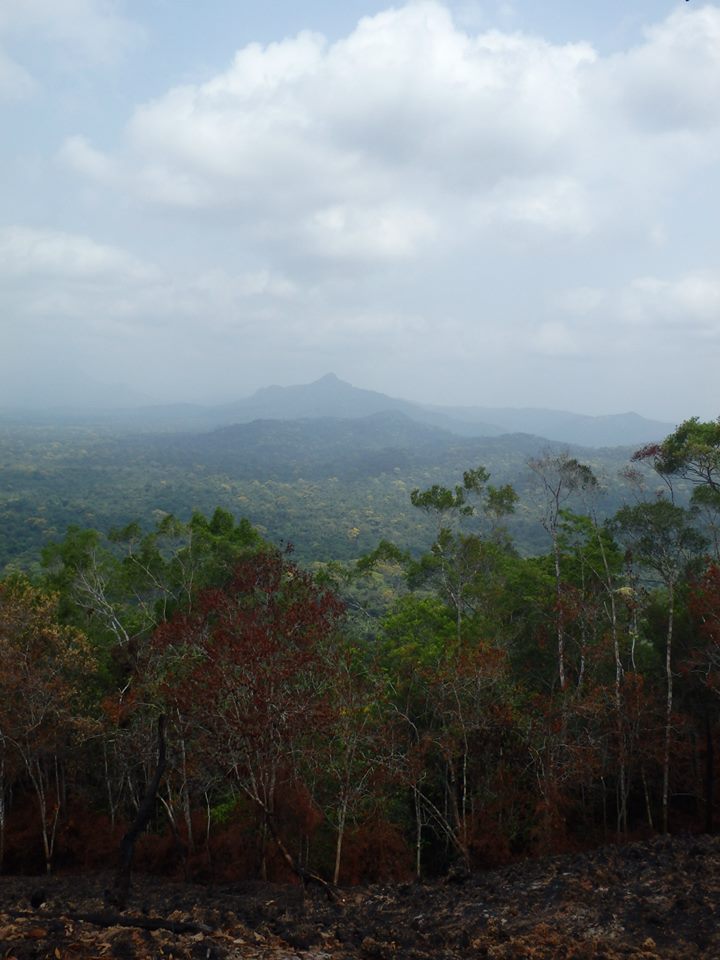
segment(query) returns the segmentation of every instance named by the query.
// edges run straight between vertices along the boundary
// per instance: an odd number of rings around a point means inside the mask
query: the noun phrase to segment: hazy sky
[[[307,382],[329,371],[360,386],[433,403],[547,406],[598,414],[630,410],[669,420],[720,415],[720,4],[678,0],[540,0],[384,3],[363,0],[0,0],[0,404],[89,400],[113,384],[155,400],[227,400],[265,385]]]

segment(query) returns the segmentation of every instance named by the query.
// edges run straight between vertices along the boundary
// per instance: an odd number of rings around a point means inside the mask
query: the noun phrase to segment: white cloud
[[[88,237],[51,230],[15,226],[0,229],[0,277],[3,281],[2,301],[5,315],[13,318],[19,329],[29,322],[35,331],[52,331],[60,322],[70,336],[134,336],[153,328],[171,330],[174,336],[201,336],[243,325],[245,315],[255,317],[269,304],[291,301],[299,294],[292,282],[268,268],[232,274],[222,270],[202,270],[173,276],[151,263],[145,263],[122,249],[98,243]]]
[[[44,277],[60,277],[66,279],[87,279],[101,277],[118,276],[128,280],[145,279],[153,275],[152,270],[130,255],[113,247],[100,244],[86,237],[53,230],[12,226],[0,228],[0,274],[10,278],[37,275]]]
[[[59,159],[65,164],[76,172],[89,178],[101,182],[110,183],[117,178],[117,166],[113,159],[95,148],[83,136],[70,136],[64,141],[59,152]]]
[[[720,338],[720,280],[717,274],[697,273],[671,280],[649,277],[637,278],[621,296],[620,307],[623,319],[642,328],[663,329],[675,329],[682,335],[692,334],[713,338]]]
[[[0,101],[4,100],[8,101],[25,99],[35,91],[35,83],[29,73],[0,49]]]
[[[430,217],[421,209],[414,210],[390,205],[377,208],[341,205],[337,205],[316,211],[306,225],[306,234],[312,251],[329,258],[386,259],[402,259],[413,255],[434,234],[434,226]]]
[[[568,236],[585,234],[591,229],[596,219],[591,199],[581,183],[571,178],[564,177],[547,178],[506,180],[490,193],[484,208],[490,224],[513,224],[539,229],[544,232],[562,234]]]
[[[30,38],[36,46],[39,40],[47,46],[41,62],[52,63],[58,59],[64,68],[81,66],[112,64],[122,58],[128,50],[142,40],[143,32],[139,26],[122,16],[115,0],[0,0],[0,102],[26,99],[35,93],[41,85],[40,80],[23,65],[23,43]],[[77,168],[84,173],[90,173],[88,169]]]
[[[604,302],[604,291],[594,287],[578,287],[564,291],[555,298],[555,304],[565,313],[578,316],[584,316],[593,312]]]
[[[568,290],[554,298],[551,305],[562,312],[565,319],[550,324],[550,346],[554,341],[554,333],[572,330],[574,342],[581,353],[599,357],[616,355],[620,349],[643,355],[657,354],[665,360],[671,357],[680,364],[698,350],[698,342],[711,340],[720,341],[720,280],[717,272],[691,272],[672,279],[650,276],[638,277],[617,288],[577,288]]]
[[[606,78],[613,101],[623,109],[630,123],[639,129],[659,133],[678,131],[698,131],[719,126],[720,119],[720,9],[713,5],[707,5],[690,12],[684,7],[674,12],[664,21],[647,29],[645,43],[633,50],[610,58],[606,72]]]
[[[573,331],[568,324],[557,321],[549,321],[540,324],[531,341],[534,347],[538,352],[549,356],[562,357],[578,355],[581,351]]]
[[[0,5],[0,36],[12,41],[14,35],[31,33],[42,36],[53,44],[70,51],[91,63],[114,62],[143,37],[139,26],[123,16],[116,0],[4,0]]]
[[[64,231],[12,227],[0,230],[0,294],[5,318],[37,333],[58,327],[89,356],[100,339],[117,364],[155,384],[155,357],[168,354],[167,384],[176,365],[199,389],[235,391],[237,369],[265,383],[284,369],[296,381],[333,368],[397,393],[433,389],[436,401],[562,403],[561,391],[595,391],[594,408],[602,410],[622,376],[651,392],[656,370],[710,363],[718,335],[718,283],[706,265],[720,188],[720,7],[685,4],[626,52],[602,55],[585,43],[560,45],[510,30],[487,30],[489,3],[469,2],[456,20],[442,3],[418,0],[365,19],[337,42],[307,31],[273,44],[249,44],[205,81],[175,86],[132,109],[119,136],[113,138],[111,102],[95,137],[71,104],[72,131],[55,155],[63,165],[99,187],[62,198],[26,142],[27,183],[47,182],[21,216],[38,223],[44,202],[60,224],[67,210],[89,235],[112,238],[112,245]],[[0,73],[0,96],[18,96],[32,88],[9,41],[23,31],[65,50],[107,49],[115,34],[133,42],[119,21],[121,6],[98,0],[64,0],[7,4],[0,1],[0,40],[20,73]],[[134,246],[151,251],[161,268],[126,252]],[[677,376],[677,397],[697,384]],[[114,141],[121,145],[108,153],[95,145]],[[384,387],[374,370],[388,371]]]
[[[333,44],[312,32],[266,46],[252,44],[238,52],[228,70],[203,84],[178,87],[136,110],[128,126],[124,159],[127,182],[147,201],[197,211],[229,210],[308,253],[334,258],[391,260],[420,253],[446,233],[437,220],[447,221],[447,207],[468,208],[473,199],[505,211],[492,217],[573,234],[583,230],[587,215],[582,187],[563,171],[563,148],[584,121],[580,78],[596,59],[588,45],[552,46],[539,39],[494,31],[473,36],[456,27],[447,9],[432,0],[423,0],[361,20],[351,35]],[[75,138],[64,150],[74,155],[75,166],[95,176],[96,157],[88,143]]]
[[[391,260],[421,254],[434,244],[473,243],[488,230],[524,230],[574,238],[637,218],[648,237],[657,222],[656,208],[671,187],[692,169],[720,155],[720,11],[715,6],[678,12],[649,32],[641,44],[622,54],[602,58],[586,43],[554,45],[539,38],[496,30],[474,33],[459,27],[446,8],[434,0],[420,0],[362,19],[351,34],[333,44],[311,32],[265,46],[255,43],[238,51],[229,69],[204,83],[177,87],[136,109],[127,127],[124,153],[114,161],[99,154],[82,138],[73,138],[63,149],[75,168],[102,180],[113,161],[123,165],[125,183],[148,203],[224,216],[233,209],[249,235],[269,237],[296,252],[330,258]]]

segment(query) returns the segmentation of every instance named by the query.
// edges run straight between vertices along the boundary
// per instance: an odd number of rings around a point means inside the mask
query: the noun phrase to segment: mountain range
[[[183,404],[149,406],[112,410],[56,410],[51,417],[66,422],[84,422],[142,431],[200,431],[257,421],[289,421],[324,418],[354,420],[389,413],[401,414],[418,424],[441,429],[462,437],[491,437],[521,433],[557,442],[592,447],[637,446],[662,439],[675,428],[674,424],[644,418],[633,412],[602,416],[592,416],[541,408],[498,408],[481,406],[451,407],[425,405],[354,386],[330,373],[311,383],[286,387],[269,386],[235,402],[214,406]],[[48,413],[25,413],[21,419],[35,422],[51,418]],[[19,418],[15,411],[11,419]]]

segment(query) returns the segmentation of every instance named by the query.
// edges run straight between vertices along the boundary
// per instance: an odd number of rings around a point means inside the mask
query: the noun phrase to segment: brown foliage
[[[352,885],[367,882],[408,880],[412,875],[412,856],[399,828],[381,818],[373,818],[349,832],[346,838],[341,883]]]

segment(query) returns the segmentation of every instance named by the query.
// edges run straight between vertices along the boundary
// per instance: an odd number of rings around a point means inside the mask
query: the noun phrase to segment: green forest
[[[146,870],[203,881],[300,877],[331,885],[468,871],[529,856],[661,833],[712,830],[718,816],[716,743],[720,716],[720,423],[692,419],[661,442],[641,449],[609,492],[601,477],[628,459],[627,451],[602,451],[587,459],[555,447],[533,454],[523,441],[445,439],[430,430],[423,446],[401,421],[384,422],[381,441],[357,435],[341,459],[330,457],[337,425],[277,424],[253,447],[222,431],[201,438],[109,436],[78,428],[52,440],[49,428],[6,428],[3,437],[2,561],[6,569],[0,587],[0,859],[3,871],[25,873],[105,866],[141,822],[134,862]],[[258,480],[263,446],[268,476]]]
[[[399,414],[382,414],[356,420],[257,421],[200,434],[135,434],[98,427],[0,422],[0,571],[37,569],[42,548],[60,538],[71,524],[106,531],[139,520],[148,529],[169,513],[187,522],[196,510],[209,516],[217,506],[249,520],[271,543],[293,542],[296,558],[303,563],[356,559],[373,550],[381,539],[389,539],[413,554],[429,548],[434,536],[434,523],[410,504],[410,491],[435,484],[452,485],[469,465],[483,463],[497,483],[512,483],[522,499],[506,523],[520,552],[535,554],[546,548],[547,537],[540,522],[542,511],[528,459],[546,453],[570,452],[591,466],[599,482],[593,496],[596,509],[606,517],[632,496],[633,481],[621,472],[628,466],[633,448],[577,449],[519,434],[494,438],[464,438],[443,430],[420,425]],[[660,482],[651,477],[648,483],[653,490]]]

